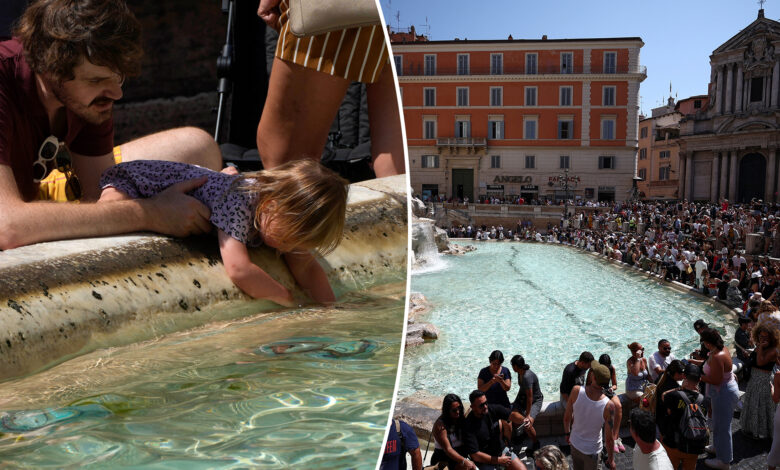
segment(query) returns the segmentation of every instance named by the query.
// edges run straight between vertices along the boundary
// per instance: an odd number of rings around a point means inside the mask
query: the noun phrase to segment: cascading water
[[[436,229],[433,220],[422,218],[413,218],[412,229],[412,249],[414,253],[414,264],[412,270],[413,273],[421,273],[441,270],[447,266],[447,263],[440,253],[436,241]]]

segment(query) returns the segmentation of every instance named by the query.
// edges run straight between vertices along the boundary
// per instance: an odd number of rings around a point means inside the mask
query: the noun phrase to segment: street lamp
[[[558,179],[559,186],[563,189],[565,194],[564,207],[563,220],[567,220],[566,219],[568,215],[568,210],[569,188],[576,189],[578,182],[578,178],[572,177],[570,182],[569,173],[569,169],[565,168],[563,174],[559,174]]]

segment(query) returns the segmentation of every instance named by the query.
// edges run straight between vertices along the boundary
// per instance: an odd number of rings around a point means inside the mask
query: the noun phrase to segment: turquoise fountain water
[[[183,468],[375,468],[392,398],[400,346],[405,287],[404,283],[375,287],[371,292],[345,295],[344,302],[333,308],[265,313],[241,320],[213,323],[196,329],[129,346],[96,351],[27,378],[4,383],[0,391],[0,463],[16,468],[116,467]]]
[[[674,355],[686,357],[697,345],[697,336],[691,326],[698,317],[713,324],[730,339],[734,328],[725,328],[724,310],[687,293],[675,291],[644,275],[624,269],[569,247],[515,242],[485,242],[476,244],[477,251],[458,257],[448,257],[446,267],[438,271],[412,274],[411,291],[424,293],[434,310],[425,318],[442,331],[438,341],[406,350],[398,397],[407,396],[422,389],[436,395],[456,393],[465,399],[476,386],[478,371],[488,365],[488,357],[494,348],[503,351],[508,369],[511,355],[522,354],[538,376],[546,401],[557,401],[562,369],[584,350],[591,351],[597,359],[602,352],[609,354],[616,369],[620,391],[624,389],[629,342],[637,341],[646,347],[646,356],[657,350],[657,341],[663,337],[671,341]],[[509,395],[512,400],[517,392],[515,373]]]

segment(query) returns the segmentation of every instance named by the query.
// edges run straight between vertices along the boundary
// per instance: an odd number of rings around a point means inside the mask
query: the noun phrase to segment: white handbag
[[[375,0],[289,0],[289,23],[291,32],[298,37],[312,36],[331,31],[370,25],[381,24]]]

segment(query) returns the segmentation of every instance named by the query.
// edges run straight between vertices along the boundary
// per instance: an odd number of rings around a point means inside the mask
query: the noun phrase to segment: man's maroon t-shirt
[[[34,200],[38,192],[38,186],[33,180],[33,164],[36,160],[39,148],[45,139],[51,135],[49,122],[45,109],[38,97],[34,76],[23,56],[21,43],[15,39],[0,43],[0,165],[7,165],[11,167],[20,193],[25,201]],[[67,124],[66,135],[57,135],[60,140],[65,142],[73,153],[88,156],[101,156],[112,152],[113,144],[113,118],[100,125],[89,124],[67,109]]]

